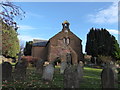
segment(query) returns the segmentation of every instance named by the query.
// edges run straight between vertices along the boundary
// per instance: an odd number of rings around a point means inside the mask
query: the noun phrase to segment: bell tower
[[[67,20],[63,22],[62,25],[63,26],[62,31],[66,32],[70,31],[69,26],[70,24]]]

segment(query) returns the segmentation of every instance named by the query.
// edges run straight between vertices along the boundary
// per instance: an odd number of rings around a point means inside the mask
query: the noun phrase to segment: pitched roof
[[[48,42],[49,41],[45,40],[33,39],[33,46],[38,46],[45,47]]]

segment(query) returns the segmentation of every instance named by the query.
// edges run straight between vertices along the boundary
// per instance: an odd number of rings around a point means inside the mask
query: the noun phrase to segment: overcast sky
[[[118,3],[108,2],[67,2],[58,2],[60,3],[54,2],[48,2],[45,3],[41,2],[17,2],[15,4],[21,7],[26,13],[26,17],[21,20],[17,19],[16,21],[17,21],[20,27],[18,31],[19,35],[19,39],[23,42],[28,41],[30,41],[34,39],[43,39],[47,40],[56,34],[61,31],[62,27],[62,21],[63,23],[66,19],[70,24],[70,30],[74,33],[80,38],[82,39],[83,48],[83,52],[85,50],[86,38],[87,34],[92,27],[97,28],[104,28],[108,29],[108,31],[118,39],[118,34],[120,34],[118,31]]]

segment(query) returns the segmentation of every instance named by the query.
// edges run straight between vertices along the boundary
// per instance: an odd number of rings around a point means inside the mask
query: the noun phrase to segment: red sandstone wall
[[[38,57],[45,60],[47,59],[46,51],[47,53],[47,51],[45,47],[32,47],[32,56],[34,57]]]
[[[62,31],[60,32],[54,36],[50,39],[48,45],[45,47],[33,47],[32,50],[33,53],[32,54],[33,57],[39,57],[46,60],[50,61],[54,60],[58,57],[60,57],[62,61],[66,60],[66,54],[70,52],[71,51],[73,52],[71,52],[72,56],[72,61],[74,64],[81,60],[83,61],[82,45],[81,44],[82,41],[75,35],[71,32],[70,31],[67,33],[66,33]],[[68,46],[69,46],[73,49],[71,49],[68,47],[66,49],[66,47],[63,42],[63,38],[65,37],[69,37],[70,39],[70,44]]]
[[[51,37],[49,47],[48,54],[49,52],[48,59],[49,61],[54,60],[58,57],[61,57],[62,60],[66,60],[66,53],[70,52],[70,50],[64,46],[63,42],[63,38],[65,37],[69,37],[70,39],[70,44],[67,46],[70,46],[73,50],[74,51],[76,52],[72,52],[72,54],[73,60],[72,58],[73,62],[73,63],[77,63],[79,60],[83,60],[83,56],[82,49],[81,40],[75,35],[71,32],[66,33],[62,31],[63,32],[60,32],[52,38]],[[77,55],[78,56],[75,55],[76,53]]]

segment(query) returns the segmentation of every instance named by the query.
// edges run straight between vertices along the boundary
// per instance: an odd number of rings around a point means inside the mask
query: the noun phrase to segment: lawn
[[[56,67],[55,70],[54,78],[52,82],[48,83],[44,82],[41,80],[41,76],[40,75],[35,73],[35,68],[31,67],[30,67],[28,68],[27,69],[26,80],[17,81],[11,82],[3,82],[2,88],[3,87],[7,87],[22,88],[63,88],[63,75],[59,74],[59,71],[60,67]],[[97,90],[100,89],[101,85],[100,74],[102,70],[103,69],[97,69],[88,67],[84,67],[84,75],[83,80],[80,85],[80,88],[91,88],[96,89],[97,87]],[[120,80],[120,75],[119,78]]]

